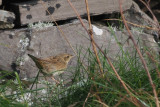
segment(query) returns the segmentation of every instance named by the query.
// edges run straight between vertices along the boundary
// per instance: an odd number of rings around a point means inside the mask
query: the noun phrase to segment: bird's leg
[[[51,79],[56,82],[56,85],[59,85],[60,83],[60,82],[56,80],[52,75],[51,78]]]

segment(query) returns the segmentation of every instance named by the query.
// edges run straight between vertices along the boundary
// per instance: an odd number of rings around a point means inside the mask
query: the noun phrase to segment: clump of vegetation
[[[34,89],[26,88],[23,81],[22,82],[16,74],[16,81],[11,80],[7,80],[6,83],[2,82],[0,86],[0,106],[10,105],[11,106],[55,106],[60,107],[58,106],[67,107],[73,105],[77,107],[86,106],[96,106],[105,105],[103,106],[133,107],[135,106],[134,102],[131,96],[130,96],[122,85],[104,56],[99,51],[99,57],[102,64],[103,76],[100,71],[96,58],[94,54],[90,48],[86,49],[81,47],[78,51],[79,55],[77,57],[77,66],[68,68],[66,72],[70,72],[74,75],[66,77],[66,80],[61,81],[61,85],[57,86],[53,83],[42,81],[37,81],[36,79],[35,85],[42,84],[46,85],[43,87]],[[137,99],[138,103],[139,103],[147,107],[155,106],[155,101],[154,97],[152,93],[152,88],[150,84],[146,73],[142,65],[137,56],[131,56],[127,53],[123,53],[121,56],[117,57],[117,61],[113,61],[113,65],[114,65],[119,75],[131,93],[132,96]],[[159,78],[156,71],[160,68],[157,66],[159,68],[154,68],[150,65],[153,63],[152,60],[148,59],[148,65],[150,68],[150,73],[157,90],[159,90],[160,79]],[[62,83],[72,78],[72,81],[70,81],[69,85]],[[9,90],[10,88],[13,92],[8,95]],[[107,48],[104,53],[107,54]]]

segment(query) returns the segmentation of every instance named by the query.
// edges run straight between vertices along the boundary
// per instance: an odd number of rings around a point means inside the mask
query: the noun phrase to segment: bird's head
[[[66,60],[67,64],[71,59],[71,58],[75,57],[73,55],[69,54],[65,54],[67,53],[59,55],[64,59],[65,62]]]

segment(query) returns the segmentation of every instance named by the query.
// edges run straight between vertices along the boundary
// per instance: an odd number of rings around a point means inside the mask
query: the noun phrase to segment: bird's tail
[[[28,54],[29,57],[35,62],[36,66],[40,69],[42,69],[42,67],[39,61],[40,59],[35,57],[32,55]]]
[[[32,55],[28,54],[28,56],[35,62],[38,60],[40,60]]]

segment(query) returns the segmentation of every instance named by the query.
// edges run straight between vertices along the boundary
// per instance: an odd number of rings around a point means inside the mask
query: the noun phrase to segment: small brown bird
[[[64,54],[60,54],[56,56],[52,56],[47,58],[42,58],[44,59],[37,58],[32,55],[28,54],[29,57],[34,61],[36,65],[44,75],[52,75],[53,73],[53,76],[59,75],[60,74],[64,72],[65,71],[61,71],[67,68],[68,63],[71,59],[73,56],[73,55],[65,53]],[[54,78],[51,79],[55,80]]]

